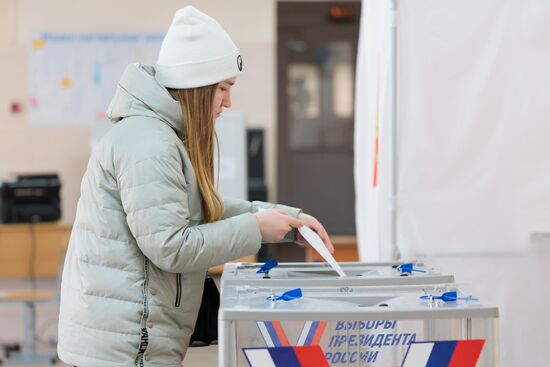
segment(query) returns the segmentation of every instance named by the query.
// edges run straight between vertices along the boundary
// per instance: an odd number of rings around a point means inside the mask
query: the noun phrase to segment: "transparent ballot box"
[[[245,285],[270,287],[277,286],[291,287],[320,286],[365,286],[388,285],[429,284],[450,283],[454,282],[454,275],[443,273],[435,267],[420,261],[412,262],[379,262],[375,263],[347,262],[338,263],[347,276],[341,277],[326,263],[280,263],[263,273],[257,273],[264,264],[258,263],[229,263],[225,264],[221,280],[222,289],[229,286]]]
[[[322,358],[322,363],[316,365],[366,367],[426,366],[429,358],[439,361],[454,359],[455,365],[463,366],[494,367],[499,366],[498,353],[498,307],[485,305],[456,284],[377,286],[355,287],[307,287],[297,290],[284,287],[264,287],[244,286],[226,287],[222,295],[218,321],[219,333],[219,367],[283,366],[287,363],[277,363],[277,358],[306,358]],[[440,363],[433,365],[444,366],[449,364]]]

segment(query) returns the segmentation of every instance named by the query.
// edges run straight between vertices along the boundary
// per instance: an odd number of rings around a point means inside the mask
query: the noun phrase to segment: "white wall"
[[[266,130],[266,172],[271,201],[276,197],[275,177],[276,137],[276,82],[275,78],[276,62],[276,0],[234,0],[230,1],[208,0],[181,1],[167,0],[156,2],[141,0],[93,0],[0,0],[0,57],[2,61],[0,95],[0,175],[7,172],[56,171],[60,173],[64,186],[62,190],[64,221],[71,222],[74,218],[79,192],[80,181],[88,159],[90,132],[88,127],[34,127],[29,124],[27,116],[26,63],[25,46],[35,32],[165,32],[176,9],[191,4],[217,19],[232,36],[242,53],[245,73],[241,76],[233,90],[233,110],[245,113],[248,127],[260,127]],[[21,103],[24,111],[15,115],[10,112],[10,104],[15,101]]]

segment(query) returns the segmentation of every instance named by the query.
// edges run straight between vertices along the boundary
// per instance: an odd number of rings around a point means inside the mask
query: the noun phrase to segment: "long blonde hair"
[[[179,102],[182,110],[184,131],[183,141],[188,153],[194,170],[201,195],[204,223],[213,222],[222,218],[224,211],[223,201],[216,189],[214,178],[214,158],[215,144],[219,146],[214,126],[213,101],[217,84],[208,86],[186,89],[169,89],[170,93],[175,100]]]

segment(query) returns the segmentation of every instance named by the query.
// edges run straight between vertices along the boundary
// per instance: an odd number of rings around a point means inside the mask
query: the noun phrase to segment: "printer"
[[[16,181],[12,182],[3,182],[0,188],[0,222],[7,223],[30,223],[56,221],[61,218],[61,206],[60,195],[61,183],[57,174],[41,174],[39,175],[18,175]]]

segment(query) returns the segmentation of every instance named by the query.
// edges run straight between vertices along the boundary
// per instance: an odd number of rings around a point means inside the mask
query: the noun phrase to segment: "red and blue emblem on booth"
[[[485,340],[460,340],[457,341],[414,342],[410,344],[409,348],[403,362],[402,367],[475,367],[481,353]]]
[[[291,345],[284,331],[280,321],[257,321],[257,325],[264,340],[267,346],[270,347],[291,346]],[[324,331],[328,323],[325,321],[306,321],[296,343],[297,346],[318,345],[324,333]]]
[[[291,346],[287,336],[283,329],[280,321],[257,321],[257,325],[268,348],[242,348],[250,367],[328,367],[329,364],[319,344],[328,323],[325,321],[306,321],[304,324],[295,346]]]
[[[319,345],[310,345],[308,346],[287,346],[279,347],[257,348],[243,348],[244,353],[250,366],[251,367],[329,367],[328,361]]]
[[[259,347],[241,348],[250,367],[328,367],[330,358],[325,355],[320,345],[321,340],[328,322],[324,321],[308,321],[304,322],[301,332],[296,342],[296,346],[291,345],[280,321],[256,321],[258,327],[267,347]],[[410,343],[409,347],[404,357],[401,367],[475,367],[482,351],[485,340],[474,340],[428,341]]]

